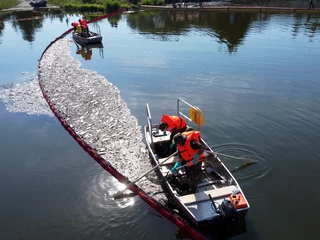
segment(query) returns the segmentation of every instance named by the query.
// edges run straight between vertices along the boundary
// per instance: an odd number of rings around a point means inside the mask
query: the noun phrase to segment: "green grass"
[[[48,0],[48,4],[52,4],[53,5],[62,7],[67,4],[81,4],[84,2],[81,0]]]
[[[48,0],[48,3],[54,5],[59,6],[62,8],[67,8],[67,11],[76,11],[85,12],[89,11],[90,12],[94,11],[94,9],[98,9],[100,12],[103,7],[108,13],[108,11],[112,11],[119,10],[119,8],[124,8],[129,9],[135,6],[143,4],[150,5],[165,5],[165,0]],[[81,5],[86,5],[81,7],[80,8]]]
[[[16,6],[21,2],[18,0],[0,0],[0,10],[11,8]]]
[[[122,8],[129,9],[131,8],[131,5],[129,1],[133,1],[131,0],[48,0],[48,3],[54,5],[59,6],[65,10],[67,12],[72,12],[93,13],[99,13],[112,12],[117,11]]]

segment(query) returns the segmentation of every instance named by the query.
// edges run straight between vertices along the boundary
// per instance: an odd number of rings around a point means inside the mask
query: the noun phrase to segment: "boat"
[[[28,3],[33,7],[37,7],[35,8],[40,7],[46,7],[47,3],[47,0],[32,0]]]
[[[218,156],[219,154],[214,152],[201,137],[201,144],[204,145],[206,158],[201,163],[202,181],[198,185],[195,194],[185,189],[189,189],[188,180],[188,173],[186,165],[181,166],[176,173],[172,174],[170,170],[178,159],[178,154],[172,154],[168,153],[170,143],[170,132],[163,132],[158,128],[160,123],[152,123],[151,111],[146,103],[147,123],[144,127],[144,134],[150,157],[151,164],[154,166],[159,165],[155,172],[161,183],[163,189],[169,200],[180,215],[189,222],[202,229],[207,229],[218,223],[232,223],[245,218],[250,206],[242,190],[237,181]],[[200,131],[200,127],[203,123],[203,116],[200,108],[192,105],[180,98],[177,99],[177,116],[183,117],[187,123],[187,131],[193,130]]]
[[[77,32],[73,32],[73,36],[74,40],[80,44],[86,44],[84,45],[91,44],[97,44],[102,42],[102,38],[101,34],[95,32],[89,31],[89,37],[85,37],[80,34]]]

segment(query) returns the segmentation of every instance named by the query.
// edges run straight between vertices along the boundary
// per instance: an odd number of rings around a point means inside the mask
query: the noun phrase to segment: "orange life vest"
[[[79,24],[80,23],[74,22],[73,24],[74,28],[78,28],[77,27]]]
[[[178,130],[182,128],[186,127],[186,123],[184,119],[182,117],[176,116],[169,116],[166,114],[165,113],[162,117],[161,122],[166,122],[168,124],[167,131],[172,132],[172,131],[176,126],[177,130]]]
[[[199,144],[200,142],[200,132],[198,131],[190,131],[188,132],[184,132],[183,135],[185,135],[187,138],[183,146],[182,146],[178,144],[177,145],[180,155],[187,163],[189,167],[193,165],[193,159],[194,155],[198,152],[198,150],[194,150],[190,145],[191,140],[196,140]],[[203,160],[204,156],[203,152],[199,157],[198,156],[197,162],[201,162]]]
[[[82,19],[81,21],[80,19],[80,23],[83,28],[88,28],[88,26],[86,20]]]

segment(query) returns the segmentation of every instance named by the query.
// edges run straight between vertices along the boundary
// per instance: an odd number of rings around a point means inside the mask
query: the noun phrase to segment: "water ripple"
[[[258,163],[254,164],[248,164],[241,160],[234,159],[227,157],[220,156],[220,159],[227,165],[229,169],[233,174],[235,178],[240,180],[253,179],[257,179],[262,178],[270,172],[272,168],[271,159],[267,159],[261,156],[262,154],[252,147],[248,145],[233,143],[227,143],[215,147],[215,151],[219,153],[227,154],[232,156],[241,157],[248,159],[254,160],[258,160]]]
[[[87,191],[87,198],[88,204],[93,205],[91,211],[98,211],[98,212],[102,209],[114,209],[125,208],[134,204],[136,200],[132,197],[123,198],[115,200],[112,196],[119,190],[124,188],[124,185],[118,182],[114,177],[103,171],[99,174],[94,175],[91,181],[90,187]]]

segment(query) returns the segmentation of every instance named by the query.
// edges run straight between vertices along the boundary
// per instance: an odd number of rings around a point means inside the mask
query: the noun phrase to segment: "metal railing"
[[[147,120],[147,125],[150,136],[151,144],[153,145],[152,129],[152,120],[150,111],[148,103],[146,104]]]
[[[196,123],[190,118],[182,112],[180,110],[180,102],[182,102],[188,106],[196,111],[199,116],[201,114],[198,108],[190,104],[184,100],[180,98],[178,98],[177,103],[177,112],[178,116],[182,116],[183,117],[189,121],[193,123],[198,126],[198,131],[200,131],[200,122],[198,123]]]

